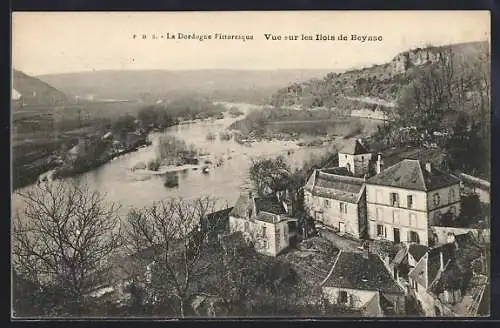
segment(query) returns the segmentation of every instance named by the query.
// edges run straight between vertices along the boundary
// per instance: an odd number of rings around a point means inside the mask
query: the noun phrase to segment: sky
[[[97,70],[136,70],[155,69],[178,70],[213,69],[345,69],[387,62],[400,52],[413,48],[490,39],[490,16],[488,11],[310,11],[306,12],[90,12],[16,12],[12,14],[12,67],[31,75],[38,75]],[[178,33],[212,35],[216,33],[253,36],[253,40],[229,40],[165,39],[166,32],[178,37]],[[332,41],[301,40],[301,34],[314,36],[318,33],[335,36],[336,40]],[[382,41],[351,41],[352,34],[363,36],[382,36]],[[265,34],[281,35],[281,40],[266,40]],[[299,40],[284,40],[287,35],[297,35]],[[338,40],[338,34],[347,35],[348,41]],[[165,38],[154,40],[149,36],[154,33]],[[141,37],[142,33],[149,35],[144,41]]]

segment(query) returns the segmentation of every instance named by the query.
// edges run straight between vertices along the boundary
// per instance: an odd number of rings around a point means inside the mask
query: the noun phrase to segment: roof
[[[409,277],[417,281],[418,284],[422,286],[426,287],[425,277],[425,273],[427,268],[427,257],[423,257],[416,265],[414,269],[409,272]]]
[[[223,209],[206,215],[205,218],[206,220],[210,221],[222,219],[227,219],[229,215],[229,214],[233,209],[233,207],[228,207],[230,208]]]
[[[455,254],[455,244],[446,244],[441,246],[430,249],[427,262],[428,286],[429,286],[434,282],[438,275],[441,265],[440,254],[442,251],[443,257],[443,265],[446,266],[449,260],[453,258]]]
[[[228,222],[230,212],[233,210],[233,206],[225,209],[214,212],[211,213],[205,216],[201,221],[202,229],[206,230],[210,228],[210,229],[217,228],[224,228]]]
[[[396,265],[400,265],[404,260],[405,259],[407,254],[408,254],[408,249],[406,248],[401,248],[396,255],[392,261],[392,264]]]
[[[342,148],[338,153],[355,155],[361,154],[365,154],[370,153],[367,149],[358,138],[352,142],[349,143]]]
[[[325,287],[332,287],[364,290],[381,291],[392,294],[404,294],[402,288],[396,283],[391,275],[378,255],[371,253],[368,254],[368,258],[365,258],[361,252],[352,252],[340,251],[340,252],[327,278],[322,285]]]
[[[389,186],[405,189],[429,191],[460,183],[459,179],[434,167],[433,166],[429,173],[425,168],[425,164],[424,164],[418,160],[410,159],[404,159],[396,164],[387,168],[380,173],[367,180],[367,184],[371,184]]]
[[[417,262],[426,254],[429,249],[428,247],[424,245],[416,244],[413,243],[409,245],[408,250],[408,251],[413,257]]]
[[[262,198],[254,198],[255,206],[257,213],[264,211],[272,214],[281,215],[286,214],[286,212],[284,208],[282,203],[275,197],[268,197]]]
[[[238,199],[235,205],[230,212],[229,216],[230,215],[235,217],[244,218],[247,216],[247,210],[255,206],[256,212],[253,217],[258,220],[271,223],[275,223],[276,216],[280,216],[281,219],[279,221],[285,220],[286,211],[282,203],[274,196],[270,197],[254,197],[247,193],[242,193]]]
[[[321,170],[322,172],[332,174],[346,176],[352,176],[352,175],[346,167],[331,167],[329,168],[322,168]]]
[[[425,254],[421,256],[419,261],[415,268],[409,273],[410,277],[417,280],[421,285],[426,286],[424,279],[424,274],[427,270],[428,284],[428,288],[435,282],[436,278],[441,278],[438,276],[441,266],[441,261],[440,256],[441,252],[443,256],[443,263],[445,271],[448,270],[454,270],[457,274],[455,262],[459,262],[457,266],[462,266],[464,262],[466,263],[471,261],[478,256],[478,249],[479,247],[473,234],[469,232],[465,234],[455,235],[455,243],[449,243],[432,248],[427,250],[428,258],[423,258]],[[419,245],[415,245],[412,247],[412,251],[419,257],[423,252],[424,248]]]
[[[322,170],[315,170],[306,184],[304,188],[312,193],[312,194],[317,196],[355,203],[359,201],[364,185],[364,180],[365,179],[327,173]]]

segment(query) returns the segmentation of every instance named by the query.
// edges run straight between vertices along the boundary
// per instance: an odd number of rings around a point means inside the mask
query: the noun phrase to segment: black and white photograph
[[[491,271],[490,231],[491,129],[491,102],[490,11],[304,11],[148,12],[12,12],[11,139],[11,320],[144,318],[149,320],[249,318],[328,318],[332,319],[490,317]]]

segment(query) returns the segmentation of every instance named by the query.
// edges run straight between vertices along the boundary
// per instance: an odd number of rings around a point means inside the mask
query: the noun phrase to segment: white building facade
[[[453,217],[457,216],[460,212],[459,180],[446,173],[434,168],[429,164],[423,165],[417,160],[406,159],[380,172],[366,182],[366,194],[368,230],[371,239],[386,239],[396,243],[403,242],[413,242],[428,246],[428,231],[430,226],[439,224],[443,214],[447,213]]]

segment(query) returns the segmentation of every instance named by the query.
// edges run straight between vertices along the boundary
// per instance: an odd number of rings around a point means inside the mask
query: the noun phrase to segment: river
[[[225,141],[219,140],[219,132],[225,131],[227,127],[240,118],[232,118],[228,116],[224,119],[185,124],[171,127],[160,133],[150,134],[153,144],[138,151],[126,154],[94,170],[81,175],[75,178],[65,178],[63,182],[70,182],[75,179],[86,182],[90,188],[105,194],[107,200],[121,204],[120,214],[125,214],[130,208],[148,206],[154,202],[164,200],[170,197],[181,197],[187,199],[191,199],[203,196],[211,196],[217,198],[218,208],[226,205],[233,206],[238,197],[240,192],[248,183],[248,171],[252,158],[267,157],[282,155],[287,159],[292,167],[299,167],[312,156],[324,154],[327,147],[312,147],[300,148],[295,142],[279,141],[273,141],[255,142],[250,146],[241,145],[233,140]],[[199,170],[189,170],[177,173],[179,178],[179,186],[172,188],[164,187],[165,178],[161,176],[148,176],[148,180],[142,180],[138,174],[131,172],[130,168],[136,164],[154,158],[158,137],[165,134],[174,136],[207,152],[216,158],[225,157],[226,159],[220,167],[213,166],[208,174],[204,174]],[[227,107],[236,106],[246,113],[260,106],[237,103],[226,103]],[[12,207],[13,213],[23,208],[19,194],[12,194]],[[209,141],[206,137],[210,131],[218,137],[213,141]],[[36,186],[32,185],[18,190],[20,193]]]

